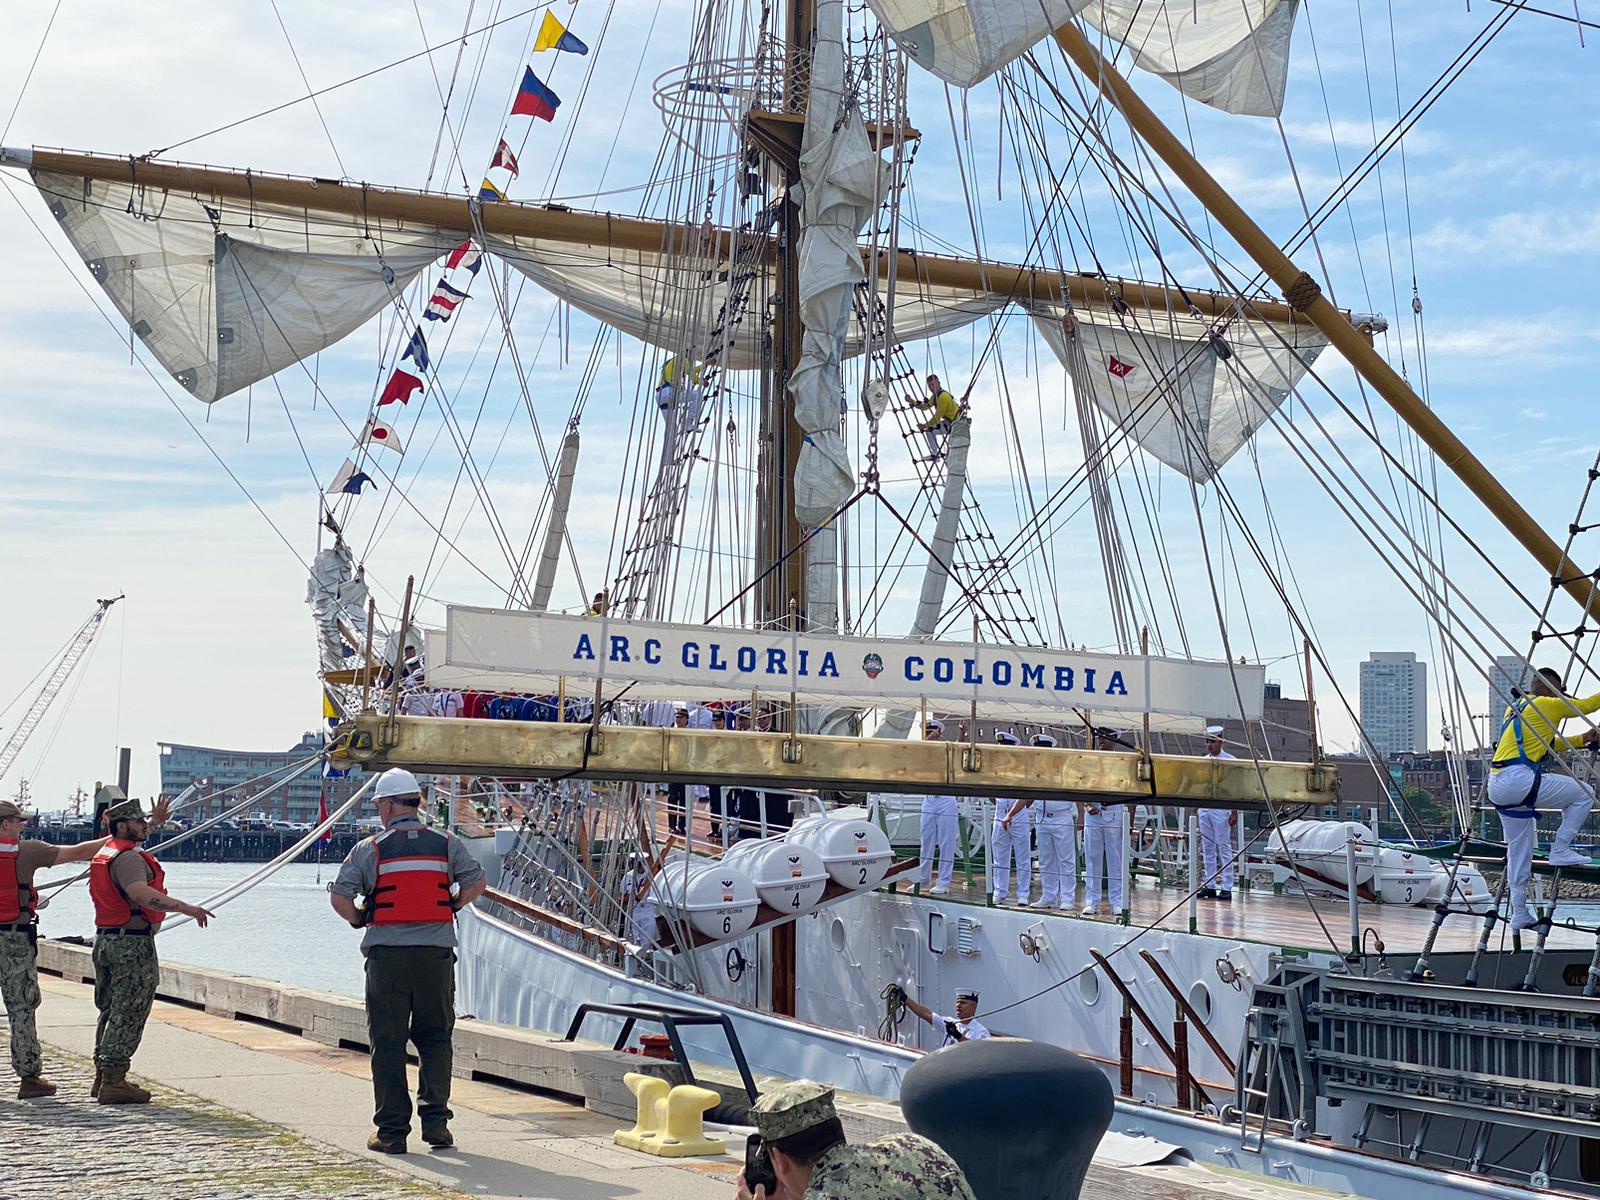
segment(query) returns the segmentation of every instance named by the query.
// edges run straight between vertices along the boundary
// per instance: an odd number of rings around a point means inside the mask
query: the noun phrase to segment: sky
[[[333,477],[369,404],[378,357],[405,331],[379,318],[319,359],[208,408],[189,397],[95,308],[114,315],[22,173],[1,171],[0,241],[14,284],[0,317],[0,565],[0,736],[6,736],[96,598],[124,593],[90,656],[0,786],[10,796],[23,776],[42,809],[115,773],[115,746],[132,746],[135,794],[156,790],[158,741],[285,749],[319,720],[316,656],[303,579],[318,542],[318,487]],[[548,126],[504,122],[539,11],[459,41],[468,5],[430,0],[363,11],[291,0],[275,4],[149,2],[134,15],[70,0],[15,0],[0,19],[0,113],[6,146],[61,146],[309,175],[457,191],[474,184],[503,127],[522,150],[513,197],[625,212],[695,209],[684,188],[639,186],[686,152],[664,133],[651,85],[688,56],[692,7],[674,0],[559,0],[554,9],[595,53],[561,58],[545,76],[566,102]],[[1479,55],[1407,137],[1299,255],[1345,307],[1391,318],[1380,348],[1529,511],[1559,539],[1577,509],[1598,442],[1589,417],[1600,366],[1600,325],[1589,292],[1600,250],[1600,112],[1594,85],[1600,31],[1523,12]],[[1495,3],[1318,2],[1302,6],[1282,123],[1205,111],[1148,74],[1134,74],[1138,89],[1271,235],[1284,239],[1389,126],[1493,17]],[[491,474],[494,507],[515,549],[538,530],[550,456],[580,394],[584,443],[571,525],[578,564],[564,563],[553,604],[571,609],[596,587],[615,543],[618,502],[638,464],[627,455],[628,429],[648,404],[639,347],[595,344],[595,324],[526,288],[510,316],[527,394],[505,362],[496,306],[479,295],[453,324],[442,360],[465,422],[483,404],[473,452]],[[1446,724],[1439,632],[1281,436],[1267,431],[1225,467],[1221,480],[1264,542],[1332,672],[1316,680],[1327,741],[1351,745],[1357,663],[1372,650],[1413,650],[1431,663],[1433,731]],[[1174,586],[1147,606],[1158,643],[1204,657],[1248,653],[1299,696],[1299,636],[1240,531],[1221,516],[1224,494],[1141,460],[1117,473],[1156,510],[1124,547]],[[1016,530],[1021,470],[1042,496],[1080,466],[1083,448],[1062,373],[1019,318],[907,347],[910,363],[972,386],[975,489],[998,533]],[[382,605],[394,609],[408,573],[426,581],[424,617],[439,618],[443,601],[503,602],[506,556],[464,487],[441,413],[423,403],[405,413],[404,503],[368,496],[349,527]],[[962,95],[914,74],[911,119],[924,132],[906,204],[910,241],[1001,260],[1040,259],[1011,142],[1017,128],[994,82]],[[1525,648],[1534,619],[1494,569],[1543,606],[1549,580],[1441,468],[1438,503],[1460,527],[1438,541],[1457,626]],[[1383,447],[1435,474],[1345,364],[1327,355],[1285,413],[1329,454],[1342,453],[1385,503],[1418,504],[1358,426],[1370,403]],[[1114,646],[1096,529],[1080,512],[1028,569],[1053,640]],[[1071,205],[1108,272],[1215,282],[1205,258],[1164,224],[1158,258],[1089,175]],[[913,571],[897,577],[877,631],[901,630],[918,585]],[[1486,707],[1479,664],[1458,660],[1470,718]],[[885,478],[906,486],[906,446],[885,435]],[[1041,46],[1041,69],[1062,84],[1071,77],[1058,53]],[[1082,165],[1058,127],[1049,162]],[[1216,231],[1177,188],[1175,202],[1208,237]],[[304,93],[388,67],[303,104]],[[447,528],[460,553],[442,553],[430,525]],[[475,25],[518,11],[500,3]],[[1411,317],[1413,275],[1424,315]]]

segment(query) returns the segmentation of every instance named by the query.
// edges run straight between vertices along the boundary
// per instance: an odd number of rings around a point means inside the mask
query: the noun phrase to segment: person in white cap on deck
[[[920,824],[920,885],[934,895],[947,895],[949,891],[959,834],[959,812],[956,798],[952,795],[930,795],[923,797]],[[942,741],[943,721],[929,717],[924,724],[924,741]],[[935,853],[939,856],[937,881],[929,888],[932,879]]]
[[[1112,915],[1121,912],[1125,904],[1126,844],[1128,821],[1128,806],[1083,801],[1079,806],[1079,820],[1084,836],[1085,884],[1085,903],[1081,915],[1092,916],[1098,914],[1101,898],[1101,876],[1104,872]],[[1094,749],[1103,752],[1124,752],[1130,748],[1123,731],[1101,728],[1095,731]]]
[[[1200,809],[1198,815],[1204,872],[1204,886],[1197,892],[1200,898],[1231,902],[1235,876],[1232,829],[1237,824],[1237,813],[1224,809]],[[1221,725],[1209,725],[1205,731],[1205,755],[1211,758],[1234,759],[1224,748],[1223,738],[1224,730]]]
[[[1040,799],[1032,814],[1038,849],[1041,897],[1027,907],[1035,909],[1053,909],[1062,907],[1070,893],[1074,862],[1074,803],[1066,800]],[[1001,823],[1009,828],[1025,810],[1033,808],[1035,802],[1032,798],[1016,800]],[[1057,746],[1056,737],[1041,731],[1030,738],[1030,745],[1037,748],[1053,748]]]
[[[1016,888],[1015,895],[1018,903],[1026,904],[1031,893],[1032,871],[1031,822],[1027,808],[1020,810],[1017,819],[1008,819],[1012,800],[996,799],[991,838],[993,902],[997,905],[1006,904],[1010,900],[1013,859],[1015,863]],[[995,736],[996,743],[1005,746],[1020,746],[1020,740],[1014,733],[999,730]]]
[[[992,1034],[976,1017],[980,992],[969,989],[958,990],[955,994],[956,1004],[954,1018],[950,1018],[930,1009],[909,995],[902,986],[899,990],[911,1012],[932,1025],[936,1033],[943,1036],[941,1049],[963,1041],[989,1038]]]

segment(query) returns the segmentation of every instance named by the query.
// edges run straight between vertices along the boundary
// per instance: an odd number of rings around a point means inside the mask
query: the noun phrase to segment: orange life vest
[[[449,843],[447,834],[417,825],[405,825],[375,836],[372,840],[377,852],[377,884],[367,903],[371,924],[378,925],[452,922],[454,915],[450,893]]]
[[[153,930],[159,927],[166,914],[133,904],[111,874],[112,861],[120,854],[130,850],[139,854],[153,872],[149,884],[154,891],[165,895],[164,872],[158,860],[140,848],[137,843],[126,839],[110,839],[91,859],[89,889],[95,912],[96,928],[107,929],[125,927],[133,921],[136,913],[144,918]]]
[[[30,886],[24,886],[20,881],[19,872],[20,844],[18,840],[0,840],[0,925],[33,921],[37,902],[37,892]]]

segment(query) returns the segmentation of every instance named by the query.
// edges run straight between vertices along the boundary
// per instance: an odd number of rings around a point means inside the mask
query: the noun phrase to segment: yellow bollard
[[[624,1081],[635,1096],[637,1104],[636,1122],[632,1130],[618,1130],[614,1136],[614,1144],[633,1149],[643,1149],[647,1139],[654,1139],[660,1134],[670,1087],[668,1081],[659,1077],[630,1072],[624,1075]]]
[[[637,1148],[646,1152],[665,1157],[720,1156],[725,1153],[725,1142],[706,1137],[703,1128],[703,1114],[721,1103],[721,1095],[713,1090],[692,1085],[680,1085],[672,1087],[664,1102],[665,1122],[658,1136],[642,1142]]]

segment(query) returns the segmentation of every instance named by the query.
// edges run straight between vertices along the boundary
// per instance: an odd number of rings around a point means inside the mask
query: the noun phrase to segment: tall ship
[[[518,14],[529,52],[482,182],[440,191],[37,147],[0,150],[0,165],[29,174],[44,209],[161,380],[201,405],[305,380],[350,437],[349,457],[323,471],[311,604],[333,767],[418,771],[496,882],[460,920],[459,1004],[478,1017],[562,1034],[581,1004],[727,1019],[680,1030],[692,1059],[894,1099],[907,1067],[973,1027],[948,1008],[961,993],[989,1032],[1058,1043],[1103,1066],[1120,1090],[1115,1129],[1210,1165],[1369,1197],[1600,1195],[1600,939],[1550,912],[1595,867],[1536,865],[1533,924],[1516,929],[1464,694],[1503,653],[1556,662],[1574,689],[1589,670],[1584,624],[1600,610],[1581,541],[1595,472],[1574,477],[1571,533],[1551,537],[1412,385],[1427,369],[1391,363],[1390,318],[1336,304],[1323,247],[1349,198],[1524,4],[1492,5],[1468,46],[1318,202],[1288,242],[1274,241],[1157,110],[1165,95],[1282,130],[1299,0],[789,0],[761,5],[712,0],[682,13],[687,59],[653,78],[660,151],[621,212],[513,197],[542,121],[558,128],[606,82],[605,47],[574,7]],[[1302,472],[1424,614],[1446,675],[1453,827],[1396,839],[1340,788],[1352,769],[1322,755],[1314,688],[1334,689],[1313,613],[1340,587],[1279,533],[1271,478]],[[336,342],[375,328],[381,353],[364,411],[322,392],[315,363]],[[1446,548],[1493,571],[1534,623],[1532,644],[1510,645],[1457,582]],[[534,366],[523,294],[547,295],[543,332],[570,352],[574,314],[595,333],[570,395]],[[1300,678],[1308,704],[1304,760],[1274,755],[1268,671]],[[1453,475],[1526,554],[1491,560],[1441,502],[1440,477]],[[459,597],[435,586],[470,522],[499,561]],[[399,515],[430,536],[398,578],[369,575],[372,550]],[[508,467],[487,400],[531,427],[535,452]],[[412,457],[435,453],[455,467],[449,492],[413,488]],[[965,250],[924,221],[921,207],[961,205]],[[597,420],[585,405],[609,372],[630,406]],[[448,344],[472,306],[493,312],[475,347]],[[945,175],[915,186],[927,144],[940,145]],[[1561,750],[1555,769],[1588,778],[1584,756]],[[1405,322],[1422,337],[1415,281]]]

